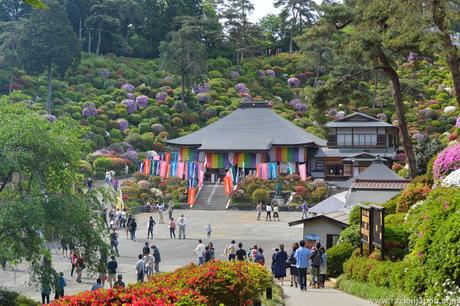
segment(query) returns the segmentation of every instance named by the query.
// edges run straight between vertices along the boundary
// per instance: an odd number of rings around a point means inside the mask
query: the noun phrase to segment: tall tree
[[[91,0],[81,0],[77,1],[69,0],[65,0],[64,3],[70,21],[74,29],[74,31],[78,33],[78,37],[81,42],[83,40],[84,30],[84,25],[85,21],[88,16],[91,3]]]
[[[94,194],[84,194],[78,189],[80,179],[79,162],[85,151],[82,132],[73,122],[61,119],[53,123],[20,103],[10,104],[6,98],[0,99],[0,119],[2,126],[0,135],[0,260],[13,263],[26,262],[32,267],[32,276],[41,271],[42,258],[48,254],[48,243],[53,242],[66,241],[74,245],[85,258],[89,267],[95,267],[101,250],[108,248],[105,241],[108,234],[99,212],[102,210]]]
[[[171,33],[169,41],[162,42],[160,46],[161,62],[164,69],[181,76],[181,98],[183,103],[186,103],[185,98],[186,90],[190,89],[193,81],[198,79],[205,72],[206,66],[206,57],[205,46],[203,42],[203,22],[199,19],[191,17],[181,17],[180,22],[181,26],[179,30]]]
[[[19,36],[18,43],[18,55],[25,69],[32,73],[41,73],[46,70],[48,87],[47,104],[47,110],[50,114],[52,107],[52,79],[53,71],[59,73],[63,73],[72,65],[79,62],[80,58],[80,48],[76,34],[73,31],[64,9],[58,2],[52,0],[46,2],[48,9],[44,10],[34,10],[29,19],[24,20],[23,29]]]
[[[280,16],[286,19],[286,23],[289,24],[289,53],[291,54],[293,51],[294,37],[299,34],[303,32],[306,26],[312,25],[316,18],[315,9],[316,5],[313,0],[274,0],[274,6],[282,9]]]
[[[287,49],[289,44],[289,35],[287,36],[286,26],[285,19],[280,15],[270,14],[263,17],[259,22],[259,26],[263,32],[264,38],[264,44],[267,49],[275,50],[279,48],[283,49]]]
[[[221,0],[219,3],[221,18],[224,20],[225,30],[228,39],[233,45],[235,52],[237,70],[240,71],[241,58],[242,59],[246,53],[254,53],[258,51],[262,45],[263,41],[263,35],[259,27],[249,21],[249,16],[254,9],[254,6],[250,0]]]

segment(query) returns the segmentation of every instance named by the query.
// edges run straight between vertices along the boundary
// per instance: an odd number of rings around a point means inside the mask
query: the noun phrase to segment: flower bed
[[[252,305],[254,299],[258,298],[263,290],[271,284],[271,278],[269,272],[262,266],[254,263],[240,262],[228,262],[212,261],[202,266],[188,265],[173,272],[151,277],[147,283],[131,285],[124,289],[87,291],[74,296],[67,296],[57,301],[53,301],[51,305],[146,305],[218,305],[235,306]]]

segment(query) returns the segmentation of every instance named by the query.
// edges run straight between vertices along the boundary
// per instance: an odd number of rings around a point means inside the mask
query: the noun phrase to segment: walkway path
[[[301,292],[298,288],[283,286],[284,293],[286,300],[286,306],[303,306],[307,305],[324,306],[333,306],[337,305],[344,306],[363,306],[376,305],[370,302],[347,294],[338,290],[330,288],[316,289],[308,288],[306,292]]]

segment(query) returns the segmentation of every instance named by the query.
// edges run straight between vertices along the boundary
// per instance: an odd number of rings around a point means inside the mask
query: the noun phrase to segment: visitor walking
[[[97,267],[98,277],[99,280],[100,278],[100,282],[102,286],[103,288],[105,284],[105,282],[107,279],[107,259],[106,257],[100,259]]]
[[[154,270],[154,266],[155,260],[153,256],[149,253],[144,253],[144,258],[143,256],[144,264],[144,274],[147,278],[153,274]]]
[[[308,208],[307,201],[304,201],[302,205],[302,218],[300,219],[306,219],[308,216]]]
[[[320,249],[322,254],[321,256],[320,275],[320,287],[323,288],[325,287],[325,283],[327,271],[327,255],[325,251],[324,247],[320,247],[322,248]]]
[[[273,220],[275,221],[277,221],[275,220],[280,221],[279,214],[279,208],[276,204],[273,208]]]
[[[121,212],[121,228],[126,228],[126,221],[127,215],[126,208],[124,208]]]
[[[143,255],[150,254],[150,247],[149,242],[145,242],[143,247],[142,249],[142,253]]]
[[[319,279],[320,269],[322,258],[321,260],[322,255],[321,250],[321,245],[318,241],[315,245],[314,249],[311,253],[310,257],[311,263],[312,287],[316,288],[320,288],[320,283]]]
[[[284,245],[282,243],[279,248],[279,251],[274,254],[273,267],[273,273],[274,277],[280,280],[282,286],[284,283],[284,279],[286,276],[286,263],[288,259],[288,256],[284,249]]]
[[[50,302],[51,287],[49,281],[47,280],[42,280],[41,288],[41,292],[42,304],[49,304]]]
[[[295,251],[296,267],[298,272],[299,278],[300,290],[302,291],[307,290],[307,284],[306,279],[307,275],[307,271],[309,264],[310,254],[310,250],[307,248],[305,248],[305,242],[306,241],[302,240],[299,243],[299,248]]]
[[[113,253],[115,251],[116,256],[120,257],[118,249],[118,233],[117,233],[114,228],[110,236],[110,244],[111,252]]]
[[[125,288],[126,286],[124,282],[122,280],[122,276],[120,273],[117,277],[117,281],[114,283],[113,288]]]
[[[236,256],[236,247],[235,240],[233,240],[225,247],[224,252],[224,256],[228,256],[228,260],[235,260]]]
[[[247,257],[247,255],[246,250],[243,249],[243,245],[240,241],[240,243],[238,243],[238,250],[236,250],[236,259],[239,261],[246,261]]]
[[[126,239],[128,239],[128,233],[130,232],[131,224],[133,219],[131,215],[132,214],[128,214],[127,220],[126,223]]]
[[[67,284],[65,280],[63,272],[60,272],[58,277],[57,278],[56,286],[55,291],[55,299],[59,299],[59,298],[64,296],[64,289]],[[78,274],[78,270],[77,268],[77,272]]]
[[[271,216],[272,208],[270,204],[267,204],[266,207],[266,221],[272,221]]]
[[[136,237],[137,223],[135,219],[136,218],[132,218],[132,220],[130,226],[131,240],[136,241]]]
[[[164,223],[164,219],[163,215],[165,210],[164,204],[162,202],[158,209],[159,217],[159,223],[162,224]]]
[[[93,182],[91,177],[90,176],[87,180],[87,187],[89,192],[93,191],[92,190]]]
[[[210,250],[209,245],[205,247],[205,262],[209,262],[211,259],[211,254]]]
[[[186,234],[185,230],[187,223],[186,219],[185,218],[182,214],[177,223],[177,224],[179,227],[179,239],[186,239]],[[203,249],[204,251],[204,248]]]
[[[297,289],[298,283],[298,273],[296,265],[296,261],[295,254],[296,250],[299,248],[299,244],[298,243],[294,243],[292,246],[292,250],[290,256],[288,260],[289,265],[290,265],[291,286],[292,288],[294,284]]]
[[[173,217],[173,206],[171,202],[168,205],[168,218],[170,221]]]
[[[159,273],[159,265],[161,261],[161,257],[159,249],[155,246],[157,245],[153,245],[152,248],[152,254],[154,258],[154,271],[155,273]]]
[[[109,261],[107,265],[108,275],[108,280],[110,288],[114,288],[113,287],[114,282],[116,282],[116,276],[117,272],[118,264],[115,258],[115,256],[111,256],[111,260]]]
[[[71,277],[73,277],[74,270],[76,269],[77,264],[77,260],[78,256],[76,250],[71,250]]]
[[[144,264],[143,255],[141,254],[138,255],[138,260],[135,266],[135,267],[137,274],[137,281],[138,283],[142,283],[144,280]]]
[[[96,283],[92,286],[91,291],[95,291],[104,287],[103,286],[101,283],[102,281],[99,277],[96,281]]]
[[[208,224],[207,227],[206,231],[207,233],[207,238],[210,239],[211,237],[212,230],[211,225],[212,224]]]
[[[171,218],[169,223],[170,237],[171,239],[176,238],[175,231],[176,227],[176,223],[173,218]]]
[[[209,242],[208,244],[210,256],[211,256],[211,260],[214,260],[215,258],[215,250],[212,242]]]
[[[257,254],[254,258],[254,262],[257,263],[258,263],[264,266],[265,264],[265,258],[263,254],[263,249],[261,248],[259,248]]]
[[[204,261],[204,257],[205,247],[203,244],[201,239],[199,239],[198,242],[198,244],[194,251],[198,259],[198,265],[203,265]]]
[[[83,270],[86,268],[84,261],[84,258],[80,255],[79,254],[77,260],[76,264],[77,280],[75,280],[79,283],[81,283],[81,279]]]
[[[257,256],[258,252],[258,247],[257,245],[253,245],[253,246],[250,252],[250,259],[253,261],[255,261],[255,257]]]
[[[147,225],[148,231],[147,239],[153,239],[153,233],[154,227],[156,223],[152,216],[150,216],[149,220]]]
[[[257,213],[257,221],[261,221],[260,220],[262,209],[262,204],[263,203],[259,202],[256,207]]]

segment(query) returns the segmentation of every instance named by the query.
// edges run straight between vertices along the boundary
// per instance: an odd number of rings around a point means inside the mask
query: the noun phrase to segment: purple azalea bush
[[[52,123],[56,121],[57,120],[56,116],[50,114],[47,114],[43,115],[44,118],[48,120],[48,122]]]
[[[296,98],[295,98],[291,100],[290,100],[289,104],[292,106],[296,106],[294,105],[301,103],[300,99]]]
[[[456,170],[460,168],[460,144],[456,144],[448,147],[439,153],[433,165],[433,173],[435,178],[439,178],[443,177]]]
[[[295,105],[295,107],[296,111],[302,113],[306,113],[307,109],[307,106],[306,105],[302,103],[299,103]]]
[[[206,102],[207,98],[206,94],[202,93],[199,93],[197,96],[199,102],[202,103]]]
[[[149,103],[148,97],[144,95],[141,95],[137,97],[136,100],[137,107],[140,109],[146,109],[148,106],[148,101]]]
[[[169,95],[165,92],[158,92],[155,96],[155,100],[158,102],[164,102],[168,96]]]
[[[119,126],[119,130],[123,132],[127,128],[129,124],[127,120],[123,118],[117,120]]]
[[[245,84],[241,83],[238,83],[235,87],[235,91],[236,89],[237,93],[242,94],[248,94],[249,92],[249,91]]]
[[[268,76],[272,78],[275,78],[276,77],[276,73],[275,71],[271,69],[268,69],[265,71]]]
[[[412,137],[415,141],[420,142],[421,142],[426,138],[425,134],[419,133],[417,133],[412,136]]]
[[[92,107],[86,107],[84,108],[83,108],[82,112],[82,116],[85,117],[96,116],[97,112],[96,108]]]
[[[256,73],[258,78],[260,79],[264,79],[265,77],[265,72],[261,70],[257,70],[257,71]]]
[[[128,99],[134,99],[134,95],[132,93],[128,93],[127,96]]]
[[[230,76],[232,80],[236,80],[240,75],[237,71],[231,71],[230,74]]]
[[[336,120],[339,120],[344,118],[345,116],[345,112],[343,111],[338,111],[335,117]]]
[[[287,82],[290,87],[299,87],[300,85],[300,81],[299,79],[295,77],[290,77],[292,78],[289,78]]]
[[[410,52],[408,56],[408,62],[414,62],[416,61],[418,56],[417,53],[411,52]]]
[[[125,99],[120,103],[122,104],[126,107],[129,114],[133,113],[137,110],[137,106],[135,101],[132,99]]]
[[[153,124],[151,127],[153,132],[156,134],[158,134],[164,131],[165,131],[165,127],[162,124],[158,123],[157,124]]]
[[[119,156],[125,159],[127,159],[133,162],[137,162],[138,155],[137,151],[133,150],[134,149],[130,149],[123,153]]]
[[[456,121],[456,125],[455,126],[456,128],[460,128],[460,116],[459,116]]]
[[[135,90],[135,86],[131,84],[127,83],[126,83],[122,85],[121,88],[121,89],[125,90],[129,92],[133,92]]]
[[[207,83],[202,83],[204,84],[200,84],[195,87],[194,86],[194,91],[196,94],[207,93],[209,92],[210,88],[209,84]]]
[[[98,70],[98,73],[101,78],[105,80],[109,78],[111,74],[110,70],[109,70],[105,68],[102,68]]]

